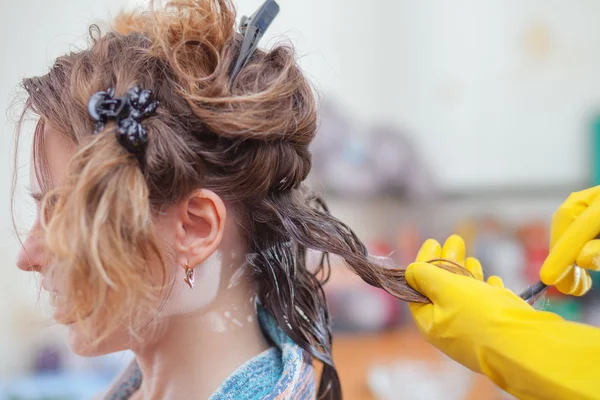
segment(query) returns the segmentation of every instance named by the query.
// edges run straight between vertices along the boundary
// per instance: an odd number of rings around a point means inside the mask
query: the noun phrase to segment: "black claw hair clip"
[[[161,103],[152,99],[152,91],[146,89],[142,90],[139,86],[135,86],[127,91],[122,97],[115,98],[115,88],[110,88],[105,91],[100,91],[92,95],[88,103],[88,114],[96,121],[95,134],[101,132],[108,121],[117,121],[117,129],[116,134],[118,142],[128,151],[137,156],[141,155],[144,151],[148,141],[146,129],[142,126],[141,122],[146,118],[155,114],[156,110]]]
[[[244,37],[238,58],[230,76],[232,82],[243,67],[244,67],[253,54],[257,47],[260,40],[280,11],[279,5],[273,0],[267,0],[252,16],[248,17],[244,16],[241,21],[240,29]]]

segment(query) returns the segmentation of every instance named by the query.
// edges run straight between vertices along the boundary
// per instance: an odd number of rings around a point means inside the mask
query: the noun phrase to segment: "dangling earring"
[[[188,284],[188,285],[192,290],[194,287],[194,269],[189,267],[188,263],[186,261],[185,268],[185,275],[184,282]]]

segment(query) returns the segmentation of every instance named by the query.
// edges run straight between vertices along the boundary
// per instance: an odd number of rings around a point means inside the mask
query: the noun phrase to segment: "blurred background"
[[[430,236],[442,241],[453,231],[467,239],[470,254],[480,258],[486,274],[502,275],[507,286],[517,292],[535,282],[540,265],[548,251],[548,224],[553,211],[571,192],[600,183],[600,42],[600,2],[588,0],[486,0],[394,0],[278,0],[282,10],[261,45],[267,47],[283,40],[295,44],[301,64],[322,96],[320,133],[313,146],[314,168],[308,183],[325,196],[334,214],[349,224],[368,245],[372,254],[391,257],[399,266],[412,262],[421,243]],[[55,57],[82,44],[89,23],[102,21],[122,8],[144,3],[132,0],[2,0],[0,16],[0,107],[9,111],[0,114],[0,255],[0,399],[84,399],[101,390],[130,359],[131,354],[115,354],[94,359],[81,359],[67,352],[63,330],[51,324],[35,278],[16,269],[14,261],[19,244],[9,211],[14,156],[13,133],[19,108],[17,85],[23,77],[45,73]],[[423,341],[416,332],[405,305],[359,281],[336,262],[327,289],[336,331],[334,352],[347,399],[413,399],[509,399],[486,380],[449,361]],[[572,320],[600,325],[600,291],[593,291],[583,299],[566,298],[551,291],[539,305]],[[15,218],[19,234],[27,231],[36,210],[25,194],[29,164],[28,134],[18,150]],[[251,14],[262,2],[258,0],[238,0],[240,14]]]

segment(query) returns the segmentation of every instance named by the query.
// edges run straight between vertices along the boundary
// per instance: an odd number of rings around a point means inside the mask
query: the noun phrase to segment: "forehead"
[[[43,130],[38,134],[42,136],[33,140],[39,144],[39,148],[33,147],[30,166],[30,176],[31,186],[33,191],[41,191],[42,183],[47,184],[46,190],[50,190],[55,185],[60,185],[66,171],[69,162],[74,151],[74,143],[65,135],[58,130],[44,123]],[[43,179],[45,182],[38,182]]]

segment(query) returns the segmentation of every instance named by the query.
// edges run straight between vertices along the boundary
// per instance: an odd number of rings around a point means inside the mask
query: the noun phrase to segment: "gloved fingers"
[[[483,273],[481,263],[477,259],[472,257],[468,257],[466,260],[465,264],[465,268],[469,271],[474,278],[478,280],[483,281]]]
[[[453,261],[461,266],[465,266],[465,258],[466,248],[464,240],[460,236],[456,235],[451,235],[444,244],[442,248],[441,258]]]
[[[550,248],[552,249],[558,240],[574,220],[600,195],[600,186],[596,186],[584,190],[572,193],[561,205],[552,218],[552,224],[550,244]]]
[[[569,295],[577,288],[578,282],[580,278],[580,272],[576,272],[575,266],[569,266],[564,269],[568,272],[558,281],[554,285],[561,293]]]
[[[504,284],[502,279],[498,276],[491,276],[487,279],[487,283],[491,286],[500,288],[504,288]]]
[[[591,289],[593,285],[593,281],[592,278],[588,272],[586,272],[587,284],[586,288],[587,286],[586,292],[590,290]],[[584,293],[582,295],[586,293],[584,291]]]
[[[579,253],[576,260],[577,265],[582,268],[590,270],[599,271],[600,269],[600,240],[592,240],[587,242]]]
[[[568,268],[566,271],[564,266],[574,264],[578,255],[588,241],[593,239],[600,233],[597,224],[589,222],[600,220],[600,199],[596,199],[572,222],[557,241],[542,266],[540,273],[541,281],[548,285],[555,285],[568,275]]]
[[[562,294],[578,296],[585,294],[589,289],[591,285],[591,279],[585,270],[577,266],[570,266],[567,268],[568,272],[560,281],[558,281],[555,286]]]
[[[592,281],[591,277],[587,271],[583,270],[582,271],[582,278],[581,278],[578,286],[572,294],[574,296],[582,296],[584,295],[591,289],[592,285]]]
[[[454,274],[432,264],[421,262],[417,262],[409,265],[405,273],[405,278],[409,286],[429,299],[432,303],[438,303],[444,296],[444,294],[449,295],[448,291],[453,285],[453,278],[466,278]]]
[[[574,296],[581,296],[588,292],[591,288],[592,280],[587,271],[577,266],[574,266],[571,273],[567,276],[574,278],[568,279],[564,279],[565,282],[569,282],[570,286],[560,284],[557,288],[564,294],[568,294]]]
[[[435,259],[441,258],[442,250],[441,246],[436,240],[432,239],[428,239],[421,247],[416,258],[416,262],[426,262]]]

